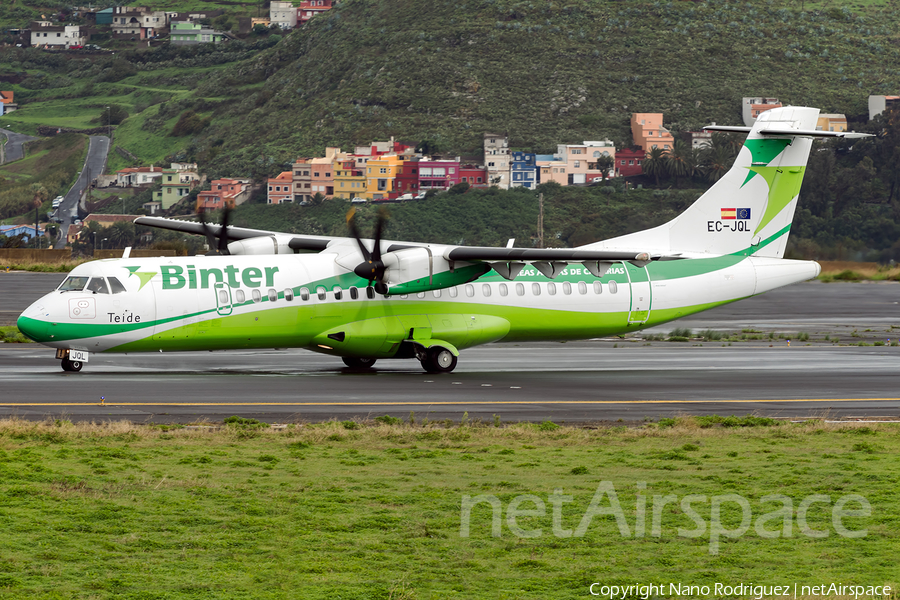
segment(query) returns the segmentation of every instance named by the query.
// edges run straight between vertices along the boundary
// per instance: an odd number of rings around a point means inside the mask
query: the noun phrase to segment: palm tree
[[[714,183],[720,179],[731,167],[741,146],[734,144],[736,137],[725,134],[713,133],[710,143],[701,151],[703,170],[705,171],[710,182]]]
[[[672,150],[665,155],[665,165],[668,172],[675,177],[675,186],[678,187],[678,181],[679,177],[692,177],[695,173],[697,169],[697,163],[694,151],[691,145],[680,139],[675,139]]]
[[[656,186],[659,186],[659,175],[666,172],[665,167],[665,155],[664,150],[658,147],[654,147],[646,154],[642,164],[642,170],[644,174],[650,175],[654,176]]]

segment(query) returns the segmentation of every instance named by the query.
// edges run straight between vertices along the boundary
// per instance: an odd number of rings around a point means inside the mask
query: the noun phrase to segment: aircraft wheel
[[[368,370],[372,368],[376,362],[376,359],[372,358],[343,357],[342,360],[347,367],[354,370]]]
[[[458,361],[457,357],[449,350],[442,347],[436,346],[428,349],[425,357],[422,361],[422,365],[425,370],[430,373],[451,373],[455,368]]]
[[[79,361],[74,361],[66,358],[61,360],[62,368],[63,370],[69,372],[77,372],[81,371],[83,366],[83,362]]]

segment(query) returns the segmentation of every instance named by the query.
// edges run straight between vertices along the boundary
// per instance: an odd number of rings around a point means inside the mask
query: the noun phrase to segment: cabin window
[[[261,302],[261,294],[259,290],[258,289],[254,289],[253,291],[252,289],[252,298],[253,302],[257,303]]]
[[[245,292],[242,290],[236,290],[235,293],[235,302],[239,304],[245,302]]]
[[[503,283],[499,284],[499,294],[504,297],[508,295],[508,288],[507,284]]]
[[[581,295],[587,294],[587,286],[585,282],[583,281],[579,281],[578,284],[578,290],[579,294],[583,294]]]
[[[436,298],[440,298],[442,294],[440,289],[433,290],[433,296]]]
[[[467,297],[473,297],[474,295],[474,288],[475,287],[470,284],[466,284],[465,287],[465,292]]]
[[[107,280],[111,289],[112,294],[116,294],[126,292],[126,290],[119,280],[115,277],[108,277]]]
[[[417,298],[422,299],[426,298],[425,297],[425,293],[424,292],[420,292],[416,294]]]
[[[105,281],[102,277],[93,277],[90,281],[86,289],[86,291],[103,294],[109,294],[109,290]]]
[[[368,299],[374,299],[375,297],[375,292],[373,287],[367,287],[366,290],[366,295]]]
[[[88,281],[88,277],[69,277],[59,286],[58,291],[82,291],[85,287]]]
[[[547,288],[548,294],[553,295],[555,295],[557,291],[555,283],[551,282],[547,284]]]
[[[271,302],[275,302],[278,298],[278,294],[276,290],[274,289],[269,289],[267,293],[268,299]]]
[[[292,289],[287,287],[284,291],[284,299],[287,301],[293,301],[294,297],[294,294]]]
[[[304,287],[303,286],[300,290],[300,296],[302,301],[308,301],[310,297],[310,294],[308,288]]]
[[[602,283],[599,281],[594,281],[593,284],[593,289],[595,294],[602,294]]]
[[[406,299],[408,298],[408,294],[402,294],[401,296],[400,294],[400,299]]]
[[[490,297],[491,295],[491,288],[490,284],[484,283],[482,286],[482,292],[485,297]]]
[[[333,292],[335,300],[341,300],[342,298],[342,289],[340,286],[336,286],[333,288]]]
[[[516,294],[519,296],[524,296],[525,292],[525,288],[523,283],[516,283]]]
[[[227,291],[223,289],[218,290],[219,304],[225,306],[229,304],[229,299]]]
[[[614,281],[610,281],[608,284],[610,293],[614,294],[617,293],[617,283]]]
[[[354,300],[358,299],[358,289],[355,287],[350,287],[349,290],[350,297],[353,301]]]
[[[532,284],[532,291],[533,295],[538,296],[541,294],[541,288],[539,283],[536,282]]]
[[[568,282],[564,282],[562,288],[563,286],[563,293],[566,295],[571,295],[572,293],[572,287],[570,283]]]
[[[320,301],[324,301],[326,298],[326,290],[324,287],[320,286],[316,288],[317,297]]]
[[[458,293],[458,290],[455,286],[450,288],[449,287],[448,292],[450,297],[453,298],[457,297]]]

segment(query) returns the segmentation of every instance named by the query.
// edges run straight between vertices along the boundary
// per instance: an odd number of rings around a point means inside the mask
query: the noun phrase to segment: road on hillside
[[[25,142],[32,141],[38,139],[34,137],[10,131],[4,127],[0,127],[0,134],[3,134],[8,140],[5,146],[4,156],[0,162],[0,164],[9,163],[24,158],[24,153],[23,146]]]
[[[60,235],[54,247],[62,250],[66,245],[66,238],[69,227],[78,217],[78,206],[82,196],[92,180],[102,173],[105,168],[109,150],[110,140],[107,136],[90,136],[88,154],[81,172],[76,182],[66,194],[57,211],[57,217],[61,219],[60,228]]]

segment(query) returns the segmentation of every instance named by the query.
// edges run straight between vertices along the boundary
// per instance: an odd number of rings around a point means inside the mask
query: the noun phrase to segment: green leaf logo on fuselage
[[[140,281],[139,291],[158,273],[156,272],[137,271],[141,268],[138,266],[133,267],[125,267],[129,272],[129,276],[134,275],[138,277]]]

